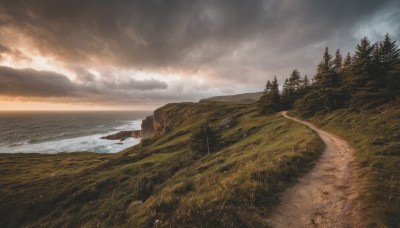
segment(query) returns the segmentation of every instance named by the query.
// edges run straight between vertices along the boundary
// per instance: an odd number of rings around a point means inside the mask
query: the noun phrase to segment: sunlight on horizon
[[[155,109],[155,107],[143,105],[135,105],[134,107],[122,106],[106,106],[90,104],[76,104],[54,103],[43,102],[19,101],[0,101],[0,111],[144,111],[151,110]]]

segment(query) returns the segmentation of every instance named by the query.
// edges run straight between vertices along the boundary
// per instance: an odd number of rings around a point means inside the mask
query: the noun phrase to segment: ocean
[[[120,131],[125,131],[140,130],[141,124],[141,120],[151,113],[143,111],[106,111],[66,112],[52,111],[16,112],[4,111],[0,113],[0,153],[43,153],[47,154],[65,152],[72,152],[87,151],[101,153],[115,153],[139,143],[140,139],[129,138],[122,142],[118,140],[109,140],[101,139],[100,137],[116,133]]]

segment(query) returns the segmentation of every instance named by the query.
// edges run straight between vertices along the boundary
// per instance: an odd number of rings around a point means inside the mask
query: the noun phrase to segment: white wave
[[[140,142],[140,139],[128,138],[125,141],[121,142],[117,140],[109,140],[101,139],[102,136],[113,134],[125,130],[139,130],[141,127],[141,120],[135,120],[114,128],[113,131],[108,132],[104,134],[97,134],[85,136],[74,138],[51,141],[33,144],[23,144],[11,147],[7,146],[0,147],[0,153],[44,153],[48,154],[64,152],[74,152],[87,151],[101,153],[115,153],[137,144]]]
[[[140,130],[141,128],[141,120],[139,121],[132,121],[126,124],[114,127],[113,130],[121,131],[136,130]]]

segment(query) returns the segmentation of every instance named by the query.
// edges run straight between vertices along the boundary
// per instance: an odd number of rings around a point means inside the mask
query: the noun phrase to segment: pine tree
[[[386,78],[387,74],[387,70],[385,70],[382,60],[382,54],[381,50],[380,45],[375,45],[375,46],[372,53],[371,70],[371,78],[368,80],[369,86],[376,90],[381,90],[382,94],[383,95]]]
[[[283,87],[281,103],[283,109],[291,109],[295,100],[299,98],[302,95],[300,94],[303,84],[303,82],[300,73],[297,69],[294,69],[291,73],[289,79],[286,79],[284,84]]]
[[[289,98],[290,94],[289,82],[287,78],[286,78],[282,88],[281,99],[281,108],[283,109],[287,109],[291,108],[290,102]]]
[[[300,72],[296,69],[294,69],[290,75],[289,80],[289,90],[292,95],[300,88],[302,80],[300,74]]]
[[[357,46],[352,65],[351,69],[350,78],[350,88],[352,97],[350,101],[350,107],[354,109],[359,111],[366,108],[370,108],[378,105],[385,101],[384,94],[383,95],[379,81],[382,81],[382,71],[379,69],[380,65],[378,60],[379,58],[379,52],[375,44],[371,45],[367,37],[364,37]]]
[[[329,50],[326,46],[322,61],[319,65],[317,69],[316,82],[318,86],[323,87],[332,87],[336,86],[340,83],[340,79],[338,74],[335,71],[334,63],[332,59],[332,55],[329,54]]]
[[[276,76],[275,77],[271,84],[269,80],[267,83],[266,88],[263,95],[260,99],[260,113],[263,114],[268,114],[280,111],[281,109],[280,99],[279,84],[278,84]]]
[[[395,65],[399,63],[400,63],[400,50],[397,44],[396,45],[396,41],[392,41],[388,34],[386,34],[383,41],[379,43],[380,60],[382,64],[385,71],[387,72],[392,71]]]
[[[202,123],[196,131],[192,133],[189,143],[192,150],[192,151],[200,154],[203,155],[208,153],[209,154],[217,151],[220,140],[220,135],[210,127],[209,121],[205,121],[207,122]]]
[[[387,86],[387,93],[390,101],[395,102],[398,97],[400,97],[400,63],[398,63],[393,66],[391,71],[388,72],[387,81],[386,80]]]
[[[276,112],[280,110],[280,96],[279,85],[277,79],[276,75],[271,85],[271,100],[270,105],[269,107],[272,112]]]
[[[265,114],[265,108],[269,93],[270,93],[271,89],[271,85],[270,80],[268,80],[265,87],[264,91],[258,102],[259,109],[259,113],[261,114]]]
[[[341,83],[340,76],[335,70],[335,65],[332,59],[332,55],[330,55],[328,47],[326,47],[323,56],[323,58],[317,69],[317,74],[315,77],[316,81],[313,85],[312,90],[304,96],[304,98],[297,102],[295,106],[303,112],[311,115],[316,112],[321,111],[325,111],[330,112],[342,106],[343,102],[339,88]],[[336,60],[341,62],[340,52],[337,52],[337,58]]]
[[[355,54],[353,60],[352,69],[352,73],[353,79],[352,77],[353,86],[357,87],[361,87],[365,85],[368,80],[372,78],[371,76],[372,70],[372,62],[373,56],[372,56],[375,46],[376,45],[371,45],[367,37],[365,37],[361,40],[360,44],[357,45]]]
[[[352,58],[349,52],[348,52],[344,60],[343,61],[343,62],[342,66],[344,70],[345,69],[351,66],[352,62]]]
[[[347,102],[350,98],[350,94],[352,90],[352,69],[353,59],[350,53],[348,52],[342,63],[341,78],[342,81],[341,92],[345,98],[345,99]]]
[[[384,92],[385,96],[387,96],[389,100],[395,101],[396,97],[400,96],[400,51],[399,47],[396,43],[396,41],[392,41],[388,34],[386,34],[383,41],[379,43],[380,60],[385,78],[385,85]]]
[[[282,96],[284,96],[288,94],[289,92],[289,83],[287,78],[286,78],[284,83],[283,85],[282,92]]]
[[[335,57],[332,62],[333,66],[333,70],[334,69],[336,73],[340,74],[342,69],[342,59],[343,59],[339,49],[338,48],[335,54]]]
[[[271,91],[271,85],[270,80],[268,80],[266,85],[265,92],[267,92],[267,93]]]
[[[310,81],[309,83],[308,77],[309,76],[305,75],[302,86],[302,89],[305,89],[310,86]]]
[[[383,41],[371,45],[368,38],[364,37],[357,46],[353,57],[349,52],[343,60],[339,50],[336,53],[334,59],[329,53],[328,47],[326,48],[321,62],[318,66],[315,80],[304,95],[302,99],[297,100],[294,105],[302,114],[311,116],[318,112],[325,111],[329,112],[348,104],[354,110],[359,111],[365,109],[376,107],[391,100],[395,102],[400,95],[400,50],[396,42],[391,40],[387,33]],[[286,93],[283,93],[283,101]]]

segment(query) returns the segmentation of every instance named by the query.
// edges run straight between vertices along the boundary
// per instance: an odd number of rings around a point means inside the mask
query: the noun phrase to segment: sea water
[[[140,130],[141,120],[151,113],[147,111],[109,111],[97,112],[93,111],[87,112],[56,112],[52,111],[18,112],[0,112],[0,153],[52,153],[85,151],[101,153],[115,153],[139,143],[140,139],[129,138],[124,141],[100,139],[101,137],[123,131]]]

